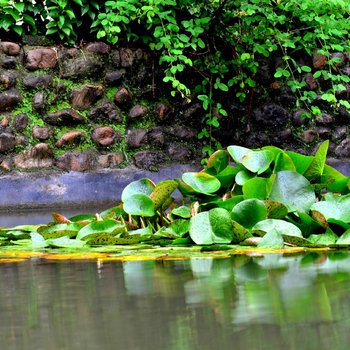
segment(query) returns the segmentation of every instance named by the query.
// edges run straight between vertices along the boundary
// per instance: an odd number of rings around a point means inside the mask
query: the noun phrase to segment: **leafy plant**
[[[210,157],[203,171],[184,173],[181,179],[166,180],[155,184],[147,178],[137,180],[126,186],[122,193],[122,203],[99,214],[93,215],[82,214],[68,219],[58,213],[53,214],[53,222],[39,226],[20,226],[0,229],[1,244],[30,244],[34,246],[64,247],[69,246],[131,244],[140,243],[162,245],[258,244],[259,247],[281,248],[285,245],[309,247],[341,247],[350,245],[350,178],[343,175],[331,167],[325,164],[328,141],[324,141],[314,156],[306,156],[269,146],[262,149],[252,150],[237,146],[229,146],[227,150],[219,150]],[[180,205],[175,204],[172,194],[177,189],[182,193],[184,202]],[[231,166],[231,160],[237,164]],[[335,187],[337,192],[331,191]]]

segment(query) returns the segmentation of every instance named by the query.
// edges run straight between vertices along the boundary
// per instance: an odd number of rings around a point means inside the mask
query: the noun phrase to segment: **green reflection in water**
[[[46,349],[104,349],[223,349],[347,349],[350,338],[350,255],[346,252],[332,252],[290,256],[270,255],[252,257],[241,255],[226,259],[194,259],[186,261],[154,261],[115,263],[77,262],[46,263],[38,259],[20,263],[4,264],[0,266],[2,281],[0,285],[0,329],[1,349],[7,350]]]

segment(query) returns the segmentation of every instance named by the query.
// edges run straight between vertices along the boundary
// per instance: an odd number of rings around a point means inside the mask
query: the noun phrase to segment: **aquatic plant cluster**
[[[234,245],[253,245],[262,248],[273,248],[280,249],[288,246],[315,247],[341,247],[350,245],[350,178],[326,164],[328,140],[320,145],[315,156],[307,156],[271,146],[253,150],[239,146],[230,146],[225,150],[218,150],[209,158],[202,171],[184,173],[181,179],[169,179],[156,184],[144,177],[127,185],[122,192],[122,203],[99,214],[84,214],[68,218],[57,213],[53,214],[53,221],[45,225],[0,228],[1,245],[18,245],[38,248],[49,247],[82,248],[86,246],[115,245],[133,245],[138,244],[164,246],[187,245],[214,245],[214,249],[230,249]],[[175,201],[172,195],[176,189],[183,195],[181,203]]]

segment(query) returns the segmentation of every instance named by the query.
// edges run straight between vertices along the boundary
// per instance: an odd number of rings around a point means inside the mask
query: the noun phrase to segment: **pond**
[[[133,349],[284,349],[348,349],[350,338],[350,256],[347,251],[294,255],[269,254],[256,256],[238,255],[223,259],[200,258],[176,261],[136,261],[122,262],[80,261],[50,262],[35,258],[22,262],[1,264],[0,304],[1,324],[0,329],[1,349],[20,350]]]

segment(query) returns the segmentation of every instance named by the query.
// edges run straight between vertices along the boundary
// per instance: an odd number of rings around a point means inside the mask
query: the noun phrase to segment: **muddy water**
[[[118,349],[180,349],[279,349],[348,349],[350,341],[350,259],[349,253],[335,252],[327,254],[312,254],[292,256],[268,255],[255,257],[239,256],[221,260],[197,259],[185,261],[154,261],[115,263],[81,262],[46,262],[36,259],[18,263],[8,263],[0,265],[0,328],[1,350],[54,350],[97,349],[101,350]]]

